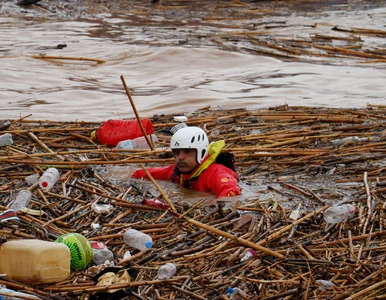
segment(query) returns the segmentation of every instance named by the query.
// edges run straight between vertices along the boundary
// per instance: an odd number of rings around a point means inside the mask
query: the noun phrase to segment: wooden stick
[[[124,78],[122,74],[120,77],[124,87],[127,95],[129,99],[134,112],[137,120],[139,124],[141,130],[149,146],[152,151],[154,150],[154,147],[147,134],[143,127],[141,120],[135,106],[135,104],[132,98],[129,90],[127,86]]]
[[[276,257],[282,259],[283,261],[286,257],[277,252],[261,246],[257,244],[251,242],[242,238],[239,238],[229,233],[218,229],[187,217],[184,217],[188,222],[197,226],[201,228],[203,228],[212,232],[218,235],[226,237],[230,239],[238,242],[243,245],[254,249]]]
[[[57,218],[49,220],[41,226],[45,227],[50,224],[56,221],[67,218],[68,216],[72,215],[77,212],[82,210],[85,209],[93,204],[93,202],[91,202],[87,204],[79,207],[76,209]]]
[[[258,242],[258,245],[263,245],[267,243],[268,240],[270,242],[278,238],[284,233],[290,230],[294,227],[298,225],[304,221],[311,218],[316,215],[322,212],[328,208],[330,206],[328,205],[327,205],[323,207],[314,212],[311,213],[293,222],[292,224],[288,225],[276,232],[275,232],[269,236],[265,239]]]
[[[74,57],[56,56],[50,56],[42,54],[38,55],[33,55],[32,58],[41,59],[52,59],[69,60],[77,60],[88,61],[97,62],[98,64],[106,62],[105,61],[105,60],[89,58],[78,57]]]
[[[367,199],[366,198],[367,207],[368,207],[366,219],[363,227],[362,234],[364,234],[366,233],[367,225],[370,219],[373,212],[372,211],[372,202],[371,204],[372,197],[370,191],[370,189],[368,183],[368,173],[366,172],[364,172],[364,177],[363,179],[366,191]]]
[[[175,212],[177,212],[177,211],[173,204],[164,192],[163,190],[158,184],[150,173],[145,166],[141,163],[140,165],[145,172],[148,177],[156,187],[161,194],[162,196],[166,201],[169,205],[171,209]]]
[[[53,151],[37,138],[32,132],[28,132],[28,135],[35,141],[44,149],[50,153],[55,155],[60,159],[63,161],[66,160],[61,156],[53,153],[55,152]]]
[[[367,293],[376,289],[379,287],[383,286],[386,284],[386,280],[382,280],[382,281],[376,283],[352,295],[347,298],[344,298],[347,300],[362,299],[365,298],[361,296],[363,296]]]

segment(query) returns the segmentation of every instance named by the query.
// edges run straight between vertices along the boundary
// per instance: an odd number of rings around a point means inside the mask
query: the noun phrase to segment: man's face
[[[175,149],[173,151],[175,159],[175,163],[181,173],[189,173],[195,169],[198,165],[196,158],[197,149]]]

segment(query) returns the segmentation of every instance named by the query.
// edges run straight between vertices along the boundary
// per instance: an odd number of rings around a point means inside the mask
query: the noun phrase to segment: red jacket
[[[182,187],[192,188],[198,191],[209,192],[216,193],[217,198],[224,197],[235,196],[241,194],[241,190],[238,184],[238,176],[235,172],[221,164],[213,163],[197,177],[189,182],[191,175],[181,174],[174,177],[173,182],[180,183]],[[157,180],[171,180],[175,172],[175,164],[166,167],[148,168],[149,173]],[[148,178],[144,170],[138,170],[131,176],[135,178]],[[191,173],[194,174],[195,170]]]

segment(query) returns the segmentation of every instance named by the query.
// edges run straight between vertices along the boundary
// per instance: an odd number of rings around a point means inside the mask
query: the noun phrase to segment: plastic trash
[[[185,116],[174,116],[174,121],[179,122],[184,122],[188,121],[188,118]]]
[[[15,211],[15,212],[19,210],[24,207],[27,207],[31,200],[32,195],[30,191],[28,190],[22,190],[17,194],[16,198],[10,206],[9,208]]]
[[[109,263],[114,261],[114,254],[108,248],[105,244],[100,242],[90,241],[93,253],[93,257],[92,258],[94,263],[97,265],[105,264],[107,262]]]
[[[247,249],[243,254],[240,260],[240,262],[243,262],[248,260],[251,259],[256,256],[256,253],[251,249]]]
[[[300,209],[301,205],[300,203],[297,208],[298,209],[293,210],[289,216],[289,219],[296,221],[301,215]]]
[[[333,206],[324,211],[323,216],[325,221],[330,224],[334,224],[342,222],[354,216],[356,211],[356,207],[354,205],[350,204],[346,204],[338,206]]]
[[[131,257],[132,256],[130,251],[128,249],[124,254],[122,261],[123,260],[125,260]]]
[[[8,133],[7,133],[0,135],[0,147],[8,145],[12,145],[13,143],[12,134]]]
[[[12,220],[19,220],[15,211],[11,209],[9,209],[1,213],[0,214],[0,223],[6,222]]]
[[[40,176],[39,174],[34,174],[30,175],[24,178],[27,183],[27,184],[31,185],[35,184],[38,180]]]
[[[33,295],[21,292],[19,292],[3,287],[0,286],[0,300],[5,300],[24,299],[39,300],[42,298]]]
[[[316,280],[315,283],[317,285],[320,290],[324,291],[328,289],[333,288],[335,286],[333,282],[326,280]]]
[[[53,186],[58,180],[60,176],[59,175],[59,171],[55,168],[48,168],[39,179],[39,187],[47,191],[51,189]]]
[[[116,145],[115,149],[150,149],[150,148],[145,137],[141,136],[134,139],[130,139],[122,141],[121,141]],[[156,143],[158,142],[158,137],[154,134],[152,134],[147,137],[151,140],[151,141],[154,147],[156,147]]]
[[[242,295],[244,299],[245,297],[246,299],[246,295],[240,288],[236,287],[232,288],[233,287],[229,287],[227,290],[229,295],[229,299],[239,299],[238,295]]]
[[[2,131],[6,130],[10,127],[11,123],[9,120],[7,120],[3,122],[0,124],[0,131]]]
[[[151,248],[153,244],[152,237],[140,231],[133,229],[129,229],[123,234],[123,238],[126,244],[136,249],[141,250],[146,250]]]
[[[105,145],[115,146],[121,141],[130,139],[134,139],[143,135],[141,128],[137,120],[108,120],[103,123],[97,130],[91,133],[91,138],[95,141],[97,141]],[[147,135],[154,134],[154,128],[151,120],[146,118],[142,118],[141,121],[143,127]]]
[[[366,137],[361,138],[357,136],[351,136],[353,137],[348,137],[341,139],[336,139],[331,141],[332,144],[336,146],[339,146],[344,144],[348,142],[366,142],[371,140],[370,138]]]
[[[166,263],[159,268],[157,275],[158,279],[162,280],[171,278],[176,272],[176,265],[172,263]]]
[[[94,212],[98,214],[105,214],[105,215],[110,213],[113,207],[111,206],[113,205],[105,204],[97,204],[95,203],[91,205],[91,210],[92,208]]]
[[[23,282],[29,284],[41,284],[59,282],[67,279],[71,273],[70,269],[71,255],[69,247],[65,244],[34,239],[26,239],[24,240],[14,240],[8,241],[1,245],[0,250],[0,273],[6,274],[7,278]]]
[[[143,205],[153,207],[164,209],[166,210],[169,209],[169,204],[163,202],[155,198],[151,198],[153,199],[143,199],[142,204]]]

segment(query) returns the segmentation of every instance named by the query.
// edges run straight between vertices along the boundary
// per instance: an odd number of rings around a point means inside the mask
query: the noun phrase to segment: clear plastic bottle
[[[342,222],[354,216],[356,211],[356,207],[354,205],[350,204],[346,204],[338,206],[333,206],[324,211],[323,216],[325,221],[330,224],[334,224]]]
[[[151,236],[148,235],[140,231],[133,229],[129,229],[123,234],[123,238],[126,244],[136,249],[140,250],[144,250],[149,249],[152,247],[153,243]]]
[[[247,249],[243,254],[240,260],[242,262],[246,261],[250,259],[251,259],[256,256],[256,253],[251,249]]]
[[[39,179],[39,187],[47,191],[51,189],[56,182],[58,181],[59,177],[59,171],[55,168],[48,168]]]
[[[159,268],[157,275],[158,279],[162,280],[171,278],[176,272],[177,269],[175,264],[171,263],[166,263]]]
[[[150,149],[145,137],[141,136],[131,140],[131,139],[126,140],[119,142],[115,148],[116,149]],[[154,147],[156,147],[156,143],[158,142],[158,137],[154,134],[152,134],[147,137],[152,141]]]
[[[31,200],[32,195],[30,191],[28,190],[22,190],[17,194],[16,198],[10,206],[9,208],[15,211],[17,211],[22,208],[25,207],[27,207]]]
[[[12,145],[13,143],[12,134],[8,133],[7,133],[0,135],[0,148],[1,146]]]
[[[236,287],[232,288],[233,287],[229,287],[227,290],[229,294],[229,299],[239,299],[238,295],[243,295],[245,299],[246,295],[245,294],[240,288]]]

